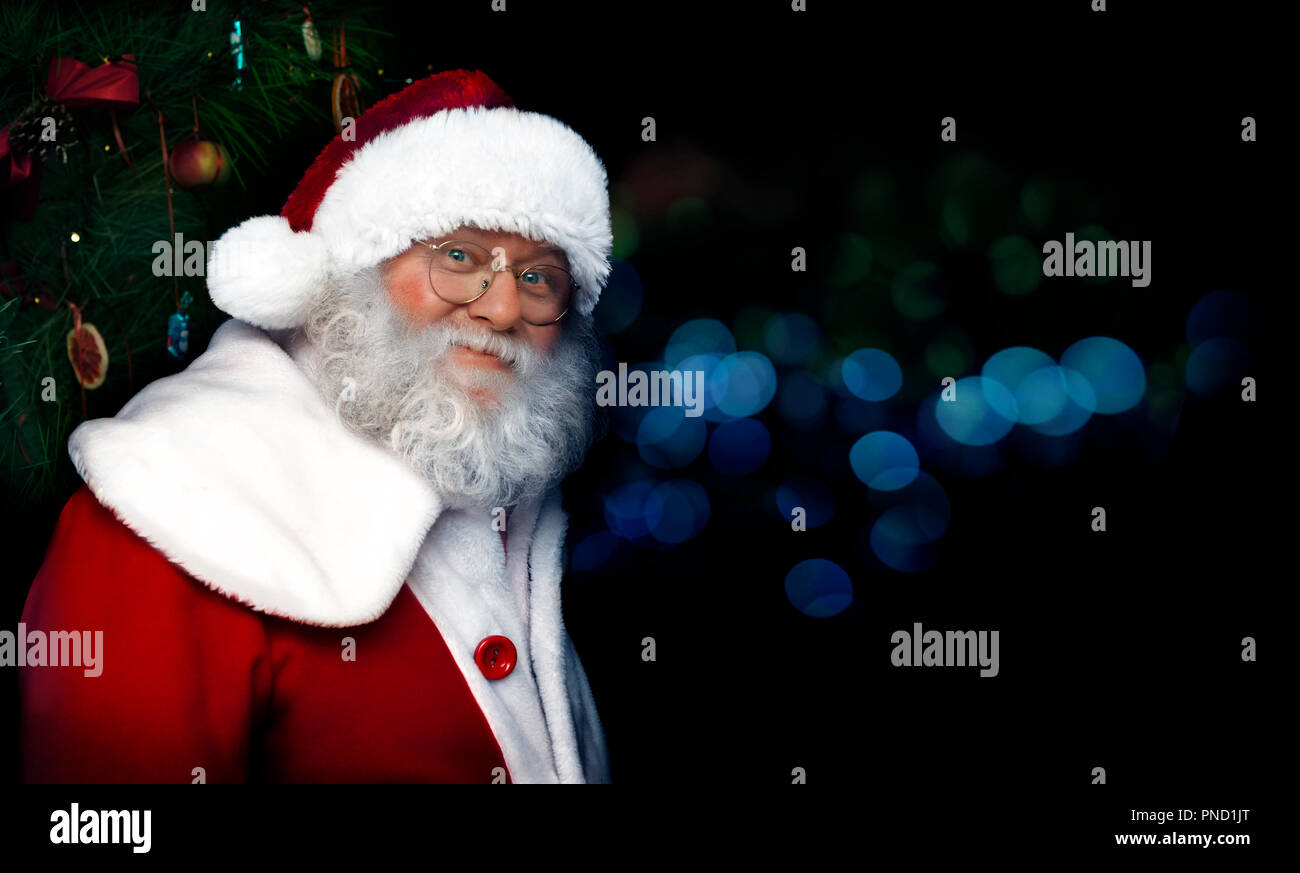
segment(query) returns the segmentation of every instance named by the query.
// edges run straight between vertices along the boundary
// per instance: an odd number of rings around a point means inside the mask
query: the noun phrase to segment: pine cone
[[[46,97],[42,97],[29,106],[14,122],[10,130],[10,142],[12,150],[38,156],[44,162],[48,162],[56,152],[66,164],[68,149],[78,144],[78,133],[71,111],[66,107]],[[47,127],[44,120],[47,116],[54,119],[54,140],[44,140],[42,136]]]

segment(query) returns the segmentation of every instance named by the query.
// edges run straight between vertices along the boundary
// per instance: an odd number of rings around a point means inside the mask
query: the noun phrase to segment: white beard
[[[318,355],[312,378],[345,425],[390,446],[429,482],[451,508],[507,506],[542,494],[578,466],[592,443],[595,406],[594,384],[601,359],[591,319],[571,312],[562,323],[563,333],[550,354],[542,355],[526,342],[484,328],[474,329],[450,317],[417,331],[390,301],[379,266],[329,279],[314,302],[304,332]],[[447,363],[446,355],[454,341],[494,353],[511,365],[510,372]]]

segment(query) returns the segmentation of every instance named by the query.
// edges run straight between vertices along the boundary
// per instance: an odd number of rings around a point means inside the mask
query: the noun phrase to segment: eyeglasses
[[[573,293],[580,288],[567,271],[555,265],[539,264],[517,271],[510,265],[495,262],[491,253],[480,245],[466,241],[453,240],[436,245],[424,243],[433,253],[429,268],[430,284],[437,295],[447,302],[459,305],[471,303],[486,294],[498,272],[510,272],[517,279],[522,320],[535,326],[546,326],[559,321],[568,311]]]

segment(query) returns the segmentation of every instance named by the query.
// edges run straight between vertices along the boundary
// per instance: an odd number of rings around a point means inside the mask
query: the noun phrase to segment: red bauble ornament
[[[207,140],[188,139],[173,147],[169,161],[170,173],[176,184],[184,188],[197,188],[224,185],[231,173],[231,159],[224,146]]]

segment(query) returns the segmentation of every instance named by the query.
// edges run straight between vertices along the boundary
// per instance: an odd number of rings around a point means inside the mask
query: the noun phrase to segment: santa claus
[[[277,216],[255,217],[228,231],[213,247],[207,280],[215,304],[231,315],[187,370],[147,386],[114,417],[85,422],[69,438],[69,454],[86,484],[65,506],[22,615],[31,632],[102,631],[101,672],[28,664],[22,672],[22,776],[28,782],[605,782],[610,778],[606,745],[586,674],[562,622],[560,595],[566,523],[557,487],[591,445],[597,353],[591,315],[608,272],[612,237],[604,165],[578,133],[553,118],[520,110],[486,75],[458,70],[421,79],[362,114],[324,149]]]

